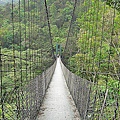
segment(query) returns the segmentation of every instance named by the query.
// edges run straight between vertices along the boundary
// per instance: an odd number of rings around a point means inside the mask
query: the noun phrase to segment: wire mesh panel
[[[0,86],[2,91],[1,98],[0,106],[1,108],[0,119],[3,120],[35,120],[38,112],[39,110],[45,94],[46,90],[47,89],[50,82],[55,69],[56,63],[56,62],[49,68],[46,70],[40,75],[31,80],[27,81],[24,81],[28,83],[27,84],[23,82],[25,85],[21,86],[20,77],[19,72],[20,74],[19,68],[18,70],[16,66],[16,69],[12,71],[11,72],[11,68],[13,68],[15,57],[13,61],[12,58],[10,55],[7,56],[3,54],[1,56],[1,64],[2,62],[1,71],[1,81],[2,81]],[[15,84],[14,77],[16,78],[16,82]],[[16,64],[14,65],[18,66],[20,65]],[[16,77],[13,75],[16,74]],[[26,71],[22,71],[23,73]],[[16,59],[18,59],[17,57]]]
[[[116,89],[112,87],[112,91],[111,88],[109,88],[105,89],[104,86],[101,86],[93,83],[85,79],[83,79],[77,76],[71,72],[64,66],[62,62],[61,63],[62,68],[66,81],[67,85],[73,98],[77,108],[78,108],[78,110],[82,119],[85,120],[119,120],[120,116],[119,104],[120,100],[119,95],[118,88]]]
[[[50,82],[55,69],[56,63],[56,61],[53,66],[52,66],[44,72],[43,71],[42,75],[37,76],[36,78],[30,81],[30,83],[27,83],[29,84],[25,86],[23,94],[24,98],[22,101],[24,101],[23,109],[22,110],[21,108],[21,112],[22,120],[35,120],[41,105],[46,91]],[[22,108],[22,105],[21,107]]]
[[[79,111],[81,118],[83,119],[85,114],[86,114],[88,104],[90,89],[92,83],[86,80],[82,79],[71,72],[62,64],[64,63],[61,63],[63,72],[65,77],[66,81],[67,84],[71,94],[76,105]]]

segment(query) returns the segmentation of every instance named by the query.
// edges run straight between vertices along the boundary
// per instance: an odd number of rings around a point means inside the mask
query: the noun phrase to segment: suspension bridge
[[[53,39],[54,35],[52,31],[50,5],[49,0],[18,0],[18,2],[11,1],[5,9],[8,10],[7,17],[8,18],[2,26],[1,24],[0,37],[0,108],[0,120],[72,120],[120,120],[120,90],[119,86],[120,80],[120,43],[119,41],[120,37],[119,8],[119,2],[115,1],[89,0],[71,0],[72,8],[70,15],[65,18],[66,24],[55,23],[59,26],[57,27],[68,26],[65,35],[66,41],[62,43],[55,43]],[[63,0],[58,4],[57,2],[53,3],[58,7],[63,4],[67,3]],[[61,11],[58,8],[58,13]],[[71,6],[70,9],[64,9],[70,11]],[[65,7],[69,6],[68,3]],[[1,20],[4,19],[4,15]],[[56,46],[56,52],[54,51]],[[69,20],[69,25],[67,24]]]

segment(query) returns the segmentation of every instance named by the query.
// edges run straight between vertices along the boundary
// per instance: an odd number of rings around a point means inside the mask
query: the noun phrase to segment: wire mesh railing
[[[119,90],[118,86],[110,88],[111,87],[105,88],[105,86],[101,86],[89,81],[85,79],[81,78],[78,76],[74,74],[67,69],[61,61],[61,63],[62,68],[66,81],[67,85],[73,98],[77,108],[78,108],[78,110],[82,119],[83,120],[119,120],[120,116],[120,104],[119,106],[120,101],[120,97]]]
[[[2,92],[1,91],[0,114],[0,120],[35,120],[38,112],[39,110],[45,94],[46,90],[47,89],[53,75],[56,64],[56,62],[49,68],[42,73],[41,75],[36,75],[39,74],[35,72],[34,67],[30,68],[32,65],[31,66],[29,65],[28,64],[27,69],[25,68],[21,70],[20,67],[20,63],[16,61],[20,60],[17,58],[19,57],[14,57],[14,59],[12,59],[13,57],[9,55],[7,55],[1,54],[1,60],[0,73],[1,81],[0,88]],[[14,70],[14,60],[15,62],[15,66],[16,66]],[[22,83],[21,80],[21,73],[22,75]],[[28,70],[27,73],[29,74],[26,74],[26,70]],[[28,63],[31,61],[27,61]],[[35,62],[38,60],[36,59],[37,60],[33,62]],[[35,77],[32,76],[34,75]]]
[[[46,91],[50,82],[55,69],[56,63],[56,61],[52,66],[42,73],[42,75],[37,76],[35,79],[31,80],[29,84],[25,86],[24,93],[23,92],[24,96],[24,99],[21,101],[25,101],[23,108],[21,112],[21,116],[22,116],[21,120],[25,120],[26,119],[31,120],[35,120],[36,118],[41,105]]]

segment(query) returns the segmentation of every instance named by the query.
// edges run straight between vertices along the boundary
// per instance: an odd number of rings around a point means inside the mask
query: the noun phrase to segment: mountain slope
[[[0,5],[5,5],[7,3],[11,3],[13,1],[11,0],[0,0]],[[19,0],[14,0],[14,2],[17,2]]]

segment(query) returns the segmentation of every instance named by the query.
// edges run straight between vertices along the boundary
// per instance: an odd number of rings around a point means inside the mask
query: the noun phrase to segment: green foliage
[[[73,19],[68,42],[68,45],[66,49],[65,60],[69,69],[73,72],[82,77],[97,83],[101,86],[100,89],[103,94],[106,89],[106,81],[108,81],[108,86],[110,89],[110,94],[117,91],[118,86],[118,82],[119,76],[115,76],[113,75],[119,73],[120,63],[119,64],[120,42],[120,9],[119,0],[107,0],[105,4],[105,0],[97,1],[99,0],[90,0],[89,2],[84,0],[79,0],[76,8],[75,15]],[[18,10],[19,6],[14,4],[14,42],[13,39],[13,25],[11,17],[11,4],[7,4],[4,6],[0,6],[0,42],[2,46],[2,54],[7,55],[2,58],[2,69],[9,71],[9,75],[6,71],[2,74],[4,93],[10,93],[13,89],[13,85],[14,81],[17,81],[17,85],[20,86],[21,78],[23,81],[23,86],[31,79],[40,74],[52,64],[53,62],[51,55],[51,47],[50,42],[45,8],[44,7],[44,1],[39,0],[34,5],[35,0],[30,0],[30,6],[28,12],[28,5],[26,0],[25,11],[24,8],[24,0],[21,0],[20,15]],[[50,20],[51,27],[51,31],[54,47],[55,48],[56,43],[60,43],[64,48],[68,32],[72,13],[74,4],[74,0],[47,0]],[[6,108],[10,109],[6,115],[7,118],[12,115],[12,109],[15,108],[14,103],[8,105],[6,101]],[[98,74],[96,75],[92,73],[108,73],[111,75],[102,74]],[[14,71],[14,67],[17,71],[15,76],[14,72],[10,72],[10,71]],[[15,51],[15,64],[14,61],[14,54],[12,47]],[[114,11],[115,13],[115,17],[113,22]],[[112,98],[109,102],[114,102]],[[36,6],[38,10],[36,13]],[[1,115],[1,108],[0,110],[0,117]],[[29,16],[32,19],[28,19]],[[109,107],[105,109],[110,109]]]
[[[77,49],[78,49],[76,53],[71,56],[67,53],[68,55],[65,60],[67,61],[67,66],[71,71],[77,75],[81,76],[80,77],[90,81],[95,84],[91,87],[90,100],[90,108],[92,111],[92,102],[93,104],[94,117],[91,113],[91,115],[89,119],[98,119],[102,104],[104,106],[103,111],[104,116],[101,117],[101,119],[112,119],[113,117],[114,112],[111,110],[116,110],[116,120],[120,119],[119,118],[119,110],[116,109],[117,103],[118,102],[120,102],[119,82],[120,62],[119,63],[120,48],[119,50],[120,44],[119,40],[120,38],[120,30],[119,26],[120,16],[119,18],[120,13],[112,7],[111,7],[107,5],[103,2],[99,2],[99,7],[98,5],[98,1],[92,0],[90,5],[88,5],[88,1],[85,1],[79,8],[80,10],[82,6],[82,9],[78,14],[79,17],[76,18],[77,23],[80,28],[76,42]],[[106,100],[104,104],[102,103],[105,99],[105,94],[106,96]],[[106,94],[107,89],[108,93]],[[90,6],[86,8],[86,6]],[[70,37],[69,40],[70,42]]]
[[[110,6],[118,10],[119,12],[120,10],[120,4],[119,0],[107,0],[107,2],[106,3]]]
[[[113,17],[114,11],[114,9],[112,9],[106,5],[104,6],[105,3],[101,2],[99,2],[99,8],[98,5],[98,1],[97,2],[91,1],[91,5],[86,10],[86,13],[84,13],[85,11],[81,11],[78,13],[77,22],[80,27],[80,34],[79,39],[77,42],[77,47],[79,51],[78,53],[71,58],[70,59],[70,66],[71,70],[82,77],[81,71],[88,72],[97,72],[104,73],[109,72],[112,74],[118,73],[116,72],[119,71],[118,67],[118,62],[112,62],[118,60],[119,58],[118,53],[119,55],[119,45],[120,45],[118,41],[119,37],[120,29],[118,28],[120,19],[119,16],[119,14],[116,10],[115,13],[115,17],[116,18],[111,18],[107,16],[111,16]],[[80,7],[82,6],[83,8],[87,6],[88,6],[88,2],[84,2]],[[114,25],[114,33],[113,33],[111,37],[111,33],[112,31]],[[109,56],[110,53],[110,58],[111,62],[108,62]],[[114,24],[113,26],[111,21],[114,19]],[[88,80],[88,74],[87,74],[83,77],[87,77]],[[110,44],[111,38],[112,40],[111,46]],[[103,14],[104,16],[104,22],[103,19]],[[71,61],[76,61],[75,63]],[[91,76],[89,76],[90,80],[91,78]],[[113,80],[116,78],[112,78]],[[102,32],[103,29],[103,34]],[[109,71],[108,69],[109,66]],[[102,40],[102,44],[101,42]],[[74,69],[73,67],[74,65]]]

